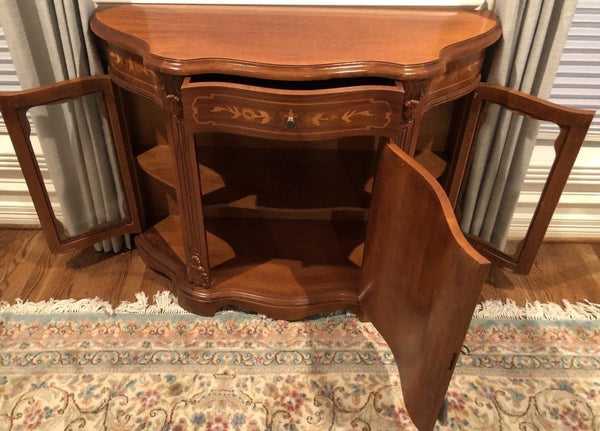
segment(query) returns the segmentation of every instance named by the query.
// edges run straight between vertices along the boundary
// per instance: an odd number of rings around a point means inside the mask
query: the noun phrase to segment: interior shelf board
[[[137,160],[142,170],[152,177],[174,189],[177,183],[175,163],[169,146],[160,144],[153,147],[137,156]],[[200,163],[199,169],[202,180],[202,190],[204,194],[207,194],[223,188],[226,185],[222,177],[217,172],[206,166]]]
[[[417,153],[414,159],[430,173],[431,173],[433,177],[437,179],[441,177],[446,170],[448,165],[446,161],[433,151],[431,143]]]
[[[337,222],[272,220],[265,223],[261,220],[243,220],[241,224],[234,219],[207,220],[207,239],[212,280],[210,292],[212,298],[235,298],[268,303],[275,307],[288,307],[322,305],[338,309],[357,305],[357,291],[360,279],[360,264],[362,260],[362,242],[347,233],[353,231],[347,222],[341,222],[346,227],[340,227]],[[158,222],[154,228],[182,262],[186,262],[179,215],[171,215]],[[263,236],[266,228],[276,231],[288,230],[289,234],[276,244],[265,241],[262,245],[253,243],[253,235]],[[288,243],[288,249],[277,252],[278,245],[285,247],[287,242],[307,234],[321,233],[320,237],[312,235],[311,241],[307,241],[298,254]],[[224,230],[231,231],[236,238],[243,238],[243,244],[236,240],[231,244],[218,234]],[[326,233],[343,229],[342,238],[337,245],[332,235]],[[306,259],[306,255],[315,255],[315,260]],[[307,228],[289,229],[293,226],[307,226]],[[257,250],[257,255],[250,255],[249,250]],[[328,244],[330,249],[320,251]],[[246,235],[240,235],[240,231],[246,231]],[[215,229],[215,221],[220,227]],[[352,246],[357,240],[359,245]]]
[[[203,211],[205,217],[235,217],[258,218],[283,219],[320,220],[366,220],[368,211],[368,208],[352,207],[305,208],[281,208],[260,206],[255,204],[255,200],[251,196],[228,204],[214,204],[204,206]]]
[[[178,215],[170,215],[154,225],[154,228],[160,235],[182,262],[186,262],[185,256],[183,235],[180,220]]]
[[[360,268],[344,265],[320,264],[308,265],[298,260],[273,258],[263,263],[218,267],[211,270],[212,286],[221,296],[240,297],[250,300],[254,298],[268,298],[273,305],[286,307],[305,306],[323,303],[346,303],[351,304],[357,302],[357,293],[360,277]]]
[[[149,150],[144,152],[137,156],[138,163],[144,172],[161,182],[175,189],[177,182],[175,165],[174,162],[170,147],[166,145],[156,145]]]
[[[170,215],[154,225],[154,228],[179,258],[183,262],[185,262],[185,251],[180,218],[178,215]],[[235,257],[234,252],[228,244],[208,231],[206,232],[208,245],[216,252],[210,256],[211,266],[215,266],[227,261]]]
[[[356,290],[359,282],[362,244],[364,240],[365,221],[359,220],[318,220],[239,218],[206,218],[205,223],[211,269],[212,287],[226,295],[241,294],[265,297],[283,306],[293,304],[306,305],[310,302],[353,302],[356,298]]]

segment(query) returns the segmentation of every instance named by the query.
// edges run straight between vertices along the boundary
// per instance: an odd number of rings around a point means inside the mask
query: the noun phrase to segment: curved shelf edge
[[[245,311],[263,313],[275,318],[294,320],[317,314],[345,310],[359,314],[361,311],[356,290],[350,283],[345,289],[331,288],[297,292],[282,290],[280,295],[275,297],[267,292],[262,292],[260,286],[250,289],[242,282],[239,287],[217,285],[207,289],[192,285],[186,279],[186,267],[183,260],[184,256],[183,241],[178,216],[174,215],[166,218],[153,227],[136,236],[135,242],[141,257],[150,268],[164,275],[172,281],[173,289],[178,297],[179,304],[188,311],[204,315],[212,315],[225,306],[233,306]],[[275,267],[267,263],[266,267]]]
[[[137,160],[139,165],[143,171],[152,177],[174,189],[176,188],[177,181],[176,176],[176,171],[174,162],[170,147],[166,145],[157,145],[137,156]]]

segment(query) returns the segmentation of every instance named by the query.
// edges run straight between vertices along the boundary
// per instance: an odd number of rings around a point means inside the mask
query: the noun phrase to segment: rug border
[[[73,314],[96,313],[111,315],[148,314],[172,314],[193,315],[178,305],[176,297],[169,291],[162,291],[155,294],[152,303],[144,292],[135,293],[136,302],[124,301],[115,308],[108,302],[98,298],[73,299],[57,300],[53,299],[38,302],[24,301],[18,298],[12,305],[6,301],[0,301],[0,313],[17,314],[23,315],[30,314]],[[517,305],[515,301],[508,299],[506,301],[494,300],[485,301],[477,305],[473,315],[473,319],[524,320],[584,321],[593,320],[600,320],[600,304],[595,303],[585,300],[581,302],[572,303],[567,300],[562,300],[562,305],[555,303],[528,302],[523,306]]]

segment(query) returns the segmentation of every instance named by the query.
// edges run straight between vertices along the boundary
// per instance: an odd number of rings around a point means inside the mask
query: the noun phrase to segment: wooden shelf
[[[378,153],[372,149],[344,150],[312,148],[250,148],[226,145],[205,146],[198,147],[197,155],[200,166],[202,190],[202,202],[205,207],[214,205],[235,204],[247,208],[251,206],[267,208],[279,208],[308,210],[316,208],[368,208],[370,200],[370,184],[377,165]]]
[[[167,145],[157,145],[137,156],[138,163],[142,170],[149,175],[172,188],[175,188],[177,183],[176,171],[171,150]]]
[[[205,217],[229,217],[252,218],[286,219],[305,220],[322,220],[326,221],[335,220],[343,220],[366,221],[368,212],[367,208],[353,207],[309,208],[305,209],[264,207],[256,205],[255,195],[227,204],[217,204],[204,206],[203,211]]]
[[[365,222],[354,221],[275,220],[223,218],[217,219],[207,218],[206,224],[212,284],[210,290],[215,297],[224,297],[253,299],[262,298],[279,307],[307,306],[313,304],[356,303],[356,290],[359,282]],[[185,256],[179,216],[169,216],[153,227],[181,261],[185,263]]]
[[[281,219],[223,218],[207,218],[205,224],[208,235],[209,260],[211,267],[212,286],[220,290],[239,289],[243,287],[262,296],[284,296],[294,301],[304,301],[309,297],[335,293],[354,294],[361,268],[352,262],[361,258],[356,255],[364,239],[366,222],[360,221],[336,221]]]
[[[165,218],[155,225],[154,228],[182,262],[185,262],[185,250],[180,219],[178,215],[172,215]],[[222,240],[211,233],[207,231],[207,241],[210,246],[215,252],[211,257],[211,266],[218,265],[235,257],[233,250]]]
[[[179,216],[175,215],[172,215],[165,218],[158,223],[154,225],[154,228],[160,235],[182,262],[185,262],[185,256],[183,236]]]
[[[413,158],[430,173],[433,177],[437,179],[441,177],[445,172],[449,164],[442,158],[431,150],[431,146],[427,146]]]
[[[177,181],[176,174],[176,169],[172,154],[168,145],[157,145],[137,156],[137,160],[142,170],[152,177],[174,189],[176,188]],[[199,167],[202,180],[202,185],[203,193],[210,193],[222,188],[226,185],[218,173],[203,165]]]

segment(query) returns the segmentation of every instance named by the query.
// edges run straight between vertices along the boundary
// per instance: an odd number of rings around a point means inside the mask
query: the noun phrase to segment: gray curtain
[[[40,142],[51,180],[55,189],[61,215],[60,220],[66,237],[79,234],[99,224],[122,219],[126,213],[122,186],[112,145],[110,130],[103,115],[102,99],[94,94],[65,103],[31,109],[29,113]],[[25,89],[83,76],[105,74],[87,22],[94,10],[93,0],[0,0],[0,19],[21,86]],[[119,237],[94,245],[97,250],[118,251],[124,246],[130,247],[130,237]]]
[[[521,116],[491,105],[488,110],[486,120],[480,131],[474,152],[474,157],[462,201],[460,221],[462,230],[490,242],[501,249],[505,247],[508,232],[536,140],[538,125],[536,121],[526,120]],[[499,84],[544,98],[549,97],[564,44],[576,6],[577,0],[554,1],[550,0],[488,0],[486,6],[497,14],[502,24],[503,35],[493,58],[487,82]]]

